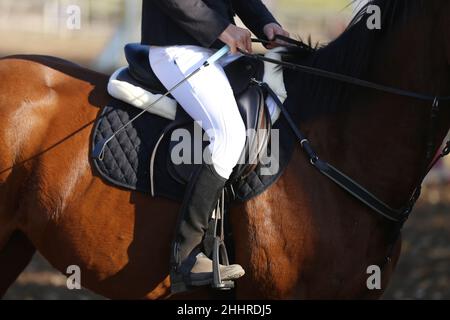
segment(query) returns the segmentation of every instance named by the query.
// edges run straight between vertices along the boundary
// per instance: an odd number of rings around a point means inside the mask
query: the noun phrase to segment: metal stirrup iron
[[[220,269],[220,265],[229,266],[229,260],[225,243],[224,229],[225,207],[225,191],[223,190],[219,200],[218,201],[216,209],[212,217],[214,228],[213,253],[212,251],[213,271],[213,279],[212,288],[220,290],[229,290],[234,288],[234,281],[223,281],[221,276]]]

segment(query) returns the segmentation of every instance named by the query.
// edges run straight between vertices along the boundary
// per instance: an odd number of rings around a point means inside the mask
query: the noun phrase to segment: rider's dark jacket
[[[237,14],[251,31],[259,37],[264,38],[263,29],[265,25],[276,21],[261,0],[143,0],[142,33],[142,44],[163,46],[176,45],[199,45],[205,47],[219,47],[220,43],[217,39],[230,23],[234,23],[234,15]]]

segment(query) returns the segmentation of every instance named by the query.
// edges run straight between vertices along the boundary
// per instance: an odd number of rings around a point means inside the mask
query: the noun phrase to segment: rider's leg
[[[228,179],[239,159],[245,143],[245,127],[238,109],[233,92],[223,69],[219,61],[209,66],[191,78],[183,85],[175,90],[172,94],[189,115],[203,127],[210,137],[210,148],[212,156],[212,162],[216,170],[223,178]],[[167,89],[175,85],[199,66],[212,54],[212,50],[194,46],[179,46],[167,48],[152,47],[150,51],[150,62],[155,73]]]
[[[192,285],[201,285],[210,283],[212,279],[212,268],[211,263],[200,263],[205,261],[202,255],[198,256],[199,250],[211,213],[226,182],[239,159],[245,144],[245,127],[241,118],[231,87],[219,62],[206,68],[177,89],[172,94],[191,117],[198,122],[209,134],[212,165],[203,165],[196,173],[189,183],[183,203],[174,246],[173,259],[172,284],[181,280]],[[166,88],[172,88],[212,54],[211,50],[190,46],[162,48],[153,47],[150,51],[150,61],[154,71]],[[244,272],[240,266],[232,266],[225,270],[225,278],[232,279],[242,276]],[[206,269],[199,266],[206,266]]]

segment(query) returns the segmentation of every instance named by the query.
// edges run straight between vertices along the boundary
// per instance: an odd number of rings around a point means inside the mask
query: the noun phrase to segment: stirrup
[[[224,266],[229,266],[229,260],[225,243],[224,230],[225,199],[225,191],[223,190],[216,207],[215,211],[213,212],[212,219],[214,227],[214,231],[213,250],[212,254],[213,268],[213,279],[212,288],[219,290],[229,290],[235,288],[235,283],[231,280],[227,281],[223,281],[221,276],[220,267],[220,263]]]

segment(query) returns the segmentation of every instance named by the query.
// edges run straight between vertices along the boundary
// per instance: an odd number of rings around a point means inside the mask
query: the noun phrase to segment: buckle
[[[435,97],[434,101],[433,102],[432,109],[433,113],[435,113],[439,112],[439,104],[440,102],[438,97]]]
[[[319,158],[320,157],[316,156],[310,159],[310,163],[314,166],[315,166],[319,159]]]
[[[263,87],[265,83],[256,79],[257,78],[252,78],[251,77],[250,82],[255,84],[261,87]]]
[[[442,154],[444,157],[450,154],[450,139],[446,144],[445,148],[443,150]]]

